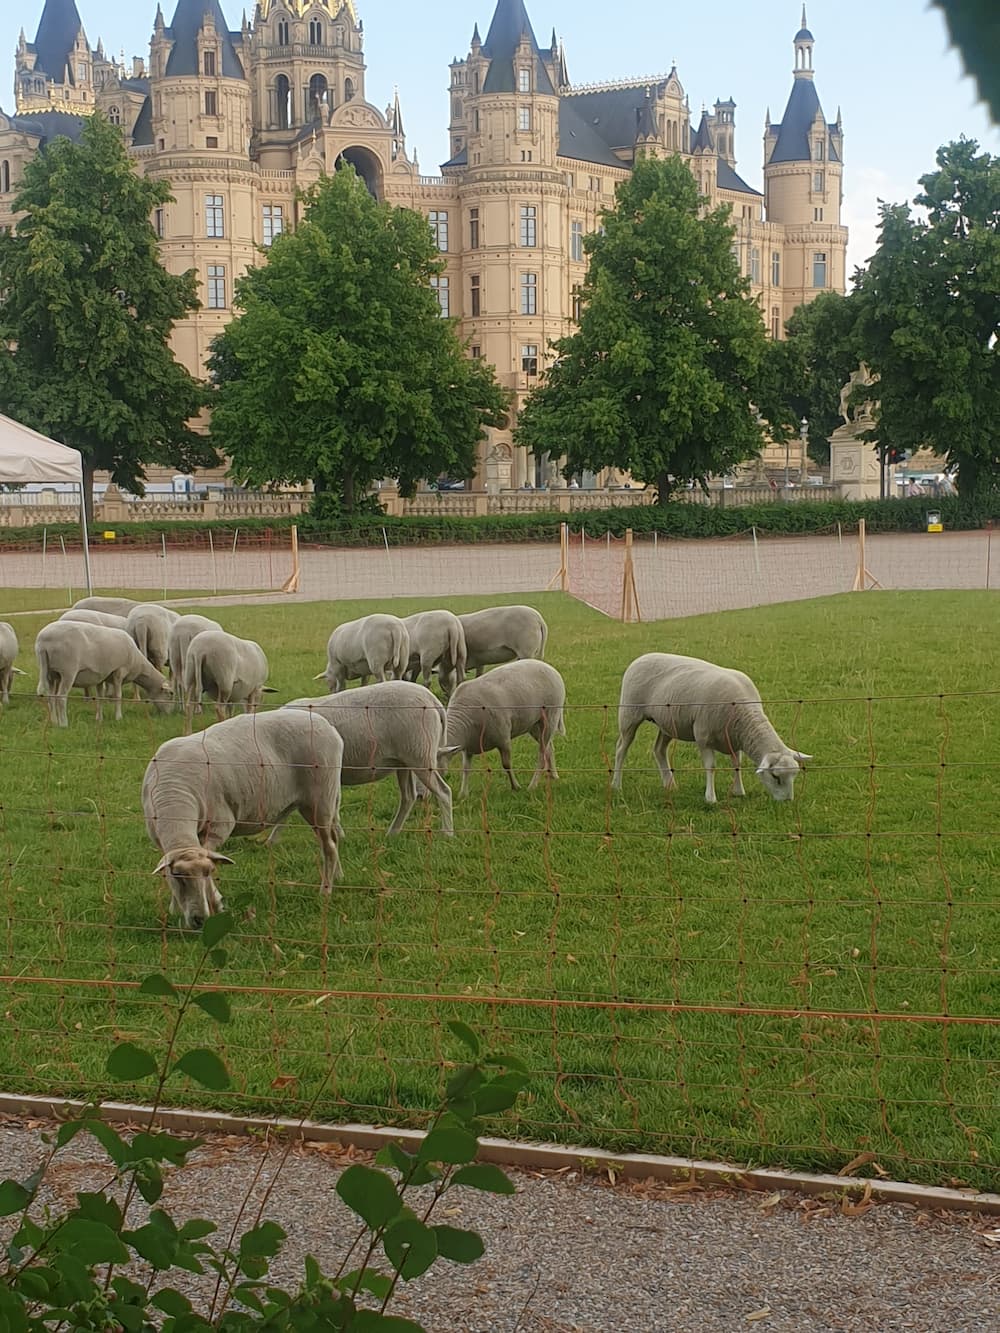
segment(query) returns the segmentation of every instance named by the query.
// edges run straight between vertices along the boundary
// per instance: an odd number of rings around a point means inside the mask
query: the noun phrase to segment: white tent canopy
[[[80,488],[80,508],[83,542],[83,550],[88,593],[92,591],[83,484],[82,458],[79,452],[56,442],[5,416],[0,415],[0,484],[23,484],[45,482],[74,484]]]

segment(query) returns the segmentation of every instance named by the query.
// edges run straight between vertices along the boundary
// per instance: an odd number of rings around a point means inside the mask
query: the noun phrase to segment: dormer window
[[[816,161],[823,161],[825,158],[825,142],[822,140],[818,140],[814,146],[814,156]]]
[[[531,89],[531,70],[527,67],[521,67],[518,72],[518,91],[523,94],[530,93]]]
[[[212,50],[203,52],[203,72],[205,76],[212,77],[216,77],[216,52]]]

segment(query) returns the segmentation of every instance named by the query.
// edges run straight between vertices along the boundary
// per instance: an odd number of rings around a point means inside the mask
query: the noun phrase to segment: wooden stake
[[[882,585],[874,577],[867,568],[866,561],[866,523],[865,519],[859,519],[859,547],[858,566],[853,586],[851,591],[860,591],[880,589]]]
[[[633,529],[627,529],[625,536],[625,557],[623,573],[621,612],[620,618],[624,624],[634,619],[640,623],[642,618],[639,606],[634,571],[633,548]]]
[[[292,525],[291,530],[292,572],[280,590],[284,593],[295,593],[299,591],[300,579],[300,564],[297,525]]]
[[[552,590],[554,584],[559,580],[560,590],[565,593],[569,593],[569,570],[568,565],[569,547],[568,524],[564,522],[560,524],[560,566],[546,587],[546,591]]]

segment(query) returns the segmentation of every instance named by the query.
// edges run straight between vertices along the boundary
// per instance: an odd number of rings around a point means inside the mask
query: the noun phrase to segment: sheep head
[[[171,851],[165,854],[155,869],[154,874],[164,874],[170,887],[173,910],[183,918],[186,927],[199,930],[207,918],[222,911],[223,900],[214,883],[213,872],[217,864],[234,864],[231,859],[222,854],[199,846]]]
[[[793,799],[795,779],[800,771],[803,763],[809,761],[812,757],[796,750],[786,749],[764,755],[756,771],[766,791],[776,801],[788,801]]]

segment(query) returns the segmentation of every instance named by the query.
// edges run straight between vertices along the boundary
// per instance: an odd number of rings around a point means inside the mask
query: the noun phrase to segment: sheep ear
[[[770,771],[771,766],[767,758],[765,758],[756,769],[756,774],[759,775]]]
[[[312,678],[314,681],[319,680],[326,679],[326,672],[321,672]]]
[[[271,687],[265,686],[261,688],[263,693],[272,694],[279,692],[276,687]]]
[[[234,865],[235,863],[232,859],[216,851],[210,851],[207,853],[213,862],[220,864]]]
[[[813,756],[796,750],[791,750],[792,754],[798,762],[803,763],[812,761]]]
[[[158,864],[152,873],[155,875],[166,873],[169,869],[169,855],[165,855]]]
[[[14,666],[12,669],[14,675],[26,676],[28,674],[24,671]]]

